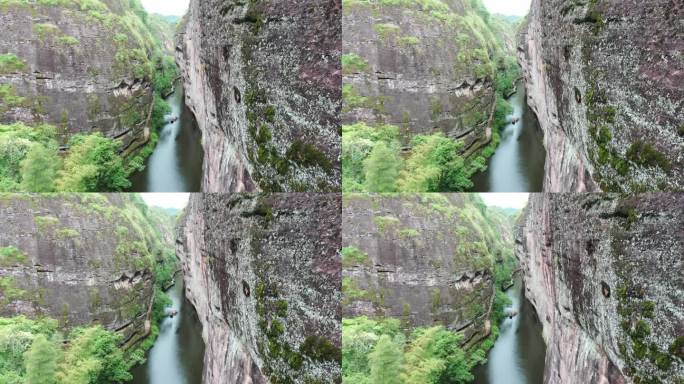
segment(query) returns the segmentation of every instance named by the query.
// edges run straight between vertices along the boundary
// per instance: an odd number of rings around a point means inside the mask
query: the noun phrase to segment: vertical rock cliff
[[[511,226],[492,227],[470,196],[430,194],[419,195],[403,194],[394,196],[345,194],[343,208],[343,315],[347,317],[362,316],[399,318],[407,329],[440,323],[450,330],[462,332],[465,336],[464,343],[474,344],[490,333],[490,312],[494,295],[493,264],[501,258],[504,242],[510,247],[513,243]]]
[[[651,190],[681,190],[684,185],[684,118],[681,110],[684,97],[684,60],[681,55],[684,45],[684,27],[681,22],[682,3],[670,0],[642,1],[605,0],[595,1],[533,0],[527,26],[520,36],[519,60],[523,68],[529,104],[535,112],[545,133],[545,145],[547,150],[545,188],[548,192],[593,191],[599,190],[636,192]]]
[[[193,0],[180,32],[176,55],[184,80],[187,104],[194,114],[203,133],[204,161],[204,177],[202,189],[208,192],[235,191],[334,191],[340,189],[339,153],[340,147],[338,114],[340,105],[341,0],[315,0],[307,1],[285,0],[241,1]]]
[[[150,58],[155,47],[150,33],[134,5],[139,3],[119,0],[85,2],[71,1],[36,2],[12,1],[0,3],[0,25],[4,26],[0,40],[0,123],[23,122],[29,124],[47,123],[57,126],[63,145],[76,133],[102,132],[106,137],[122,139],[124,152],[128,153],[145,144],[150,137],[149,120],[153,102],[153,94],[150,82],[152,67]]]
[[[684,252],[684,236],[681,229],[684,225],[684,196],[676,194],[654,194],[625,197],[609,194],[540,194],[532,196],[520,226],[517,242],[517,253],[524,271],[526,295],[535,307],[543,325],[543,335],[547,345],[545,383],[680,383],[684,378],[684,284],[682,256]]]
[[[99,324],[110,330],[123,333],[125,345],[131,346],[148,334],[153,292],[153,279],[151,268],[162,241],[151,234],[146,221],[130,196],[115,194],[11,195],[0,196],[0,215],[4,224],[0,235],[0,316],[11,316],[21,314],[31,317],[47,316],[58,319],[62,327]]]
[[[203,336],[206,345],[204,375],[204,383],[340,383],[341,310],[340,305],[340,199],[339,195],[313,194],[234,195],[198,194],[193,195],[179,229],[177,251],[181,260],[186,286],[186,295],[193,304],[203,325]]]
[[[361,121],[371,124],[390,124],[400,127],[401,144],[408,147],[414,135],[442,132],[450,138],[464,140],[464,151],[471,153],[489,142],[492,134],[491,126],[496,100],[493,79],[494,63],[493,54],[501,49],[492,31],[470,1],[454,0],[444,1],[439,0],[428,2],[396,1],[392,2],[370,1],[345,1],[343,19],[343,62],[344,82],[343,95],[345,103],[342,116],[345,124]]]

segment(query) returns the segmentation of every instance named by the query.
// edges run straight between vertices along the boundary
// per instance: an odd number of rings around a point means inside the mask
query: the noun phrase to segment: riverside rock
[[[261,195],[243,194],[215,194],[193,195],[180,225],[177,246],[185,280],[186,296],[196,309],[203,327],[202,335],[206,344],[203,383],[273,383],[277,382],[308,383],[316,382],[337,383],[341,381],[340,355],[341,335],[340,278],[340,196],[332,194],[302,194]]]
[[[204,161],[202,190],[208,192],[251,191],[335,191],[340,189],[340,134],[339,119],[341,78],[340,63],[341,39],[341,0],[270,0],[245,2],[236,0],[192,0],[179,32],[176,56],[183,78],[187,105],[195,115],[203,135]]]
[[[533,0],[527,22],[519,37],[518,57],[523,70],[529,105],[536,113],[545,135],[546,159],[544,190],[550,192],[612,191],[627,192],[681,190],[684,186],[684,117],[682,111],[684,96],[684,62],[682,58],[684,27],[681,22],[682,5],[668,0],[640,1],[607,0],[596,1]]]
[[[684,297],[684,282],[681,274],[684,239],[681,229],[684,224],[684,196],[677,194],[650,194],[624,197],[614,194],[538,194],[532,196],[519,226],[516,249],[524,273],[525,294],[536,309],[543,326],[543,336],[546,342],[545,383],[629,383],[648,382],[679,383],[684,377],[683,351]]]

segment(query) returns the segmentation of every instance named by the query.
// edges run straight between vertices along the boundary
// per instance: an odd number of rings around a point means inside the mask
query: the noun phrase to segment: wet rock
[[[533,0],[528,21],[519,38],[518,56],[523,69],[529,105],[535,111],[545,135],[544,141],[547,151],[544,190],[549,192],[592,191],[602,190],[635,192],[653,190],[681,190],[684,185],[684,116],[681,112],[684,98],[684,62],[679,54],[684,48],[684,26],[680,21],[681,6],[668,0],[642,1],[603,0],[596,1]]]
[[[516,250],[523,269],[527,296],[535,307],[543,326],[543,335],[547,345],[545,383],[615,383],[648,382],[678,383],[683,377],[684,367],[680,351],[684,320],[684,282],[681,274],[684,239],[681,229],[684,224],[684,196],[677,194],[652,194],[623,197],[613,194],[540,194],[532,196],[521,222]]]
[[[183,77],[187,105],[192,110],[203,133],[204,167],[202,189],[208,192],[233,191],[334,191],[340,189],[340,129],[338,119],[341,95],[340,51],[341,47],[341,0],[267,0],[256,2],[212,0],[192,0],[179,34],[176,55]]]
[[[213,194],[193,195],[180,227],[177,248],[183,268],[187,297],[195,307],[203,327],[203,336],[206,346],[203,377],[205,383],[273,383],[277,382],[308,383],[312,382],[339,383],[341,379],[340,356],[341,331],[340,284],[341,272],[339,255],[340,241],[340,196],[331,194],[282,194],[262,195],[240,194],[227,195]]]

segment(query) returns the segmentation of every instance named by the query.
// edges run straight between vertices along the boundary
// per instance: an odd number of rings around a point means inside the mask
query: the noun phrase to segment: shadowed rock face
[[[0,280],[3,284],[4,292],[0,292],[0,316],[26,315],[30,317],[47,316],[58,319],[63,327],[98,324],[123,334],[126,346],[133,345],[148,333],[153,294],[153,277],[150,270],[152,246],[147,233],[138,232],[142,222],[131,219],[124,211],[132,212],[137,209],[126,194],[73,194],[69,195],[5,195],[0,200],[0,213],[3,223],[0,233]]]
[[[545,133],[545,145],[547,150],[545,190],[551,192],[590,191],[601,190],[638,192],[648,190],[681,190],[684,185],[684,118],[682,112],[684,65],[681,53],[684,48],[681,2],[666,0],[645,1],[615,0],[572,2],[561,0],[533,0],[527,26],[520,37],[519,57],[524,73],[529,104],[535,112]]]
[[[203,133],[204,161],[204,178],[202,189],[207,192],[264,190],[269,191],[334,191],[340,188],[339,154],[340,150],[339,120],[341,78],[340,65],[341,35],[341,0],[267,0],[256,2],[212,0],[193,0],[179,36],[176,56],[184,78],[187,104],[193,112]]]
[[[283,382],[306,383],[314,382],[339,383],[341,330],[340,285],[341,271],[339,255],[340,241],[340,195],[312,194],[234,195],[193,195],[179,230],[177,249],[182,264],[186,286],[186,295],[193,304],[203,325],[203,336],[206,346],[203,383],[254,383]]]
[[[449,329],[462,332],[465,336],[464,342],[474,343],[488,335],[490,330],[489,318],[494,292],[494,279],[491,272],[491,263],[498,258],[491,243],[483,237],[482,229],[487,225],[468,195],[408,194],[394,196],[346,194],[343,208],[343,291],[343,316],[348,317],[360,316],[400,318],[405,328],[441,324]],[[494,229],[511,247],[512,243],[511,228],[506,226]]]
[[[682,380],[682,337],[684,333],[684,281],[681,273],[684,239],[681,230],[684,224],[684,196],[675,194],[652,194],[621,198],[611,194],[539,194],[532,197],[519,229],[517,250],[525,275],[526,295],[535,307],[543,324],[543,335],[547,346],[545,383],[615,383],[646,382],[676,383]]]
[[[153,93],[147,76],[140,75],[149,49],[141,44],[151,44],[150,36],[142,35],[139,40],[125,27],[117,21],[124,17],[137,18],[128,5],[124,6],[121,0],[109,0],[103,8],[94,5],[88,10],[80,10],[77,5],[47,5],[29,4],[0,6],[0,20],[3,30],[0,40],[0,54],[16,55],[21,64],[0,70],[0,86],[9,87],[9,94],[26,98],[21,101],[0,97],[0,123],[24,122],[28,124],[48,123],[57,126],[63,144],[75,133],[102,132],[106,137],[122,139],[124,152],[129,153],[147,142],[150,134],[148,124],[153,102]],[[135,60],[132,55],[141,55]]]
[[[345,55],[356,55],[357,59],[344,69],[345,102],[342,117],[343,124],[359,122],[392,124],[399,127],[402,144],[408,146],[415,135],[441,132],[454,139],[462,139],[465,144],[464,150],[471,153],[491,140],[491,118],[495,104],[495,94],[489,72],[474,55],[479,54],[487,55],[488,46],[476,37],[476,29],[462,20],[466,17],[482,22],[467,2],[453,0],[440,2],[446,9],[422,11],[419,4],[383,6],[374,1],[367,4],[356,3],[345,5],[343,19],[343,51]]]

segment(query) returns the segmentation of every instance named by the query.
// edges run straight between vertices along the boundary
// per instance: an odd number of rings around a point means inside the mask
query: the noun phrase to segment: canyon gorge
[[[39,371],[51,382],[75,384],[132,382],[136,384],[173,383],[305,383],[340,382],[341,313],[340,300],[340,195],[331,194],[234,194],[194,194],[184,212],[148,206],[137,194],[83,194],[37,195],[5,194],[0,201],[0,214],[6,223],[0,234],[0,381],[12,384],[24,383]],[[38,353],[55,366],[32,362],[30,354]]]
[[[528,18],[520,36],[518,55],[523,69],[529,104],[537,115],[545,135],[544,140],[547,151],[544,190],[550,192],[599,191],[631,192],[681,190],[683,182],[682,171],[682,150],[684,146],[684,120],[682,112],[684,61],[681,57],[684,28],[678,20],[682,10],[682,4],[669,1],[642,2],[628,1],[585,1],[575,2],[534,0]]]

